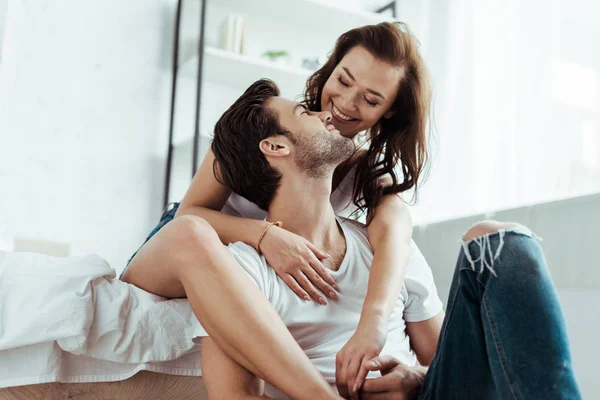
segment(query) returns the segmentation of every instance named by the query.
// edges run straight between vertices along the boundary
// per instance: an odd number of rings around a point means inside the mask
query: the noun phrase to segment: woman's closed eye
[[[348,87],[350,86],[349,83],[348,83],[345,81],[344,80],[341,76],[338,76],[338,80],[343,86]]]
[[[364,100],[371,106],[374,107],[378,105],[379,105],[379,103],[371,101],[368,97],[364,96]]]
[[[363,96],[364,99],[369,106],[374,107],[378,105],[380,104],[371,100],[366,96]],[[339,83],[346,87],[350,87],[350,84],[343,79],[341,75],[337,78],[339,82]]]

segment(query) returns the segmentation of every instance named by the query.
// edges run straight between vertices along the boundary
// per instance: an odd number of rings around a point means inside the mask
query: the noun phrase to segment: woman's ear
[[[290,150],[289,146],[286,142],[274,137],[270,137],[261,141],[259,145],[261,151],[265,156],[276,157],[282,157],[290,155]]]

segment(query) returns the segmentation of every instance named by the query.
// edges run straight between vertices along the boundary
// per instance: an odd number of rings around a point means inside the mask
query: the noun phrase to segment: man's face
[[[321,177],[351,156],[355,149],[353,141],[341,135],[331,122],[331,113],[327,111],[319,112],[311,112],[301,104],[279,97],[273,97],[267,101],[267,106],[276,114],[283,129],[290,131],[289,139],[293,146],[292,149],[295,161],[298,167],[313,177]]]

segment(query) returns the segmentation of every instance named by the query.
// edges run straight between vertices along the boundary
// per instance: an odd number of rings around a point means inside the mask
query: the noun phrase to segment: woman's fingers
[[[330,255],[322,251],[311,243],[312,242],[307,242],[307,245],[309,248],[315,255],[319,260],[323,260],[328,258],[331,256]]]
[[[356,398],[356,393],[357,389],[355,387],[356,377],[358,373],[360,367],[362,363],[362,357],[352,357],[346,371],[346,380],[347,384],[348,392],[351,398]]]
[[[364,357],[360,365],[359,371],[357,375],[355,380],[354,387],[355,391],[359,389],[363,384],[368,374],[369,370],[366,365],[367,359],[365,358]]]
[[[307,277],[302,270],[298,270],[293,275],[298,284],[318,303],[322,305],[327,305],[325,298],[315,287]]]
[[[339,289],[335,280],[330,274],[330,270],[324,266],[320,260],[313,256],[312,259],[309,263],[314,270],[321,278],[323,280],[334,289],[339,292]]]
[[[328,269],[320,261],[330,257],[328,254],[323,252],[311,243],[307,241],[307,245],[313,253],[315,257],[313,259],[310,263],[314,270],[318,273],[321,278],[335,289],[339,291],[339,289],[336,282],[330,274]]]
[[[339,352],[336,357],[336,385],[339,393],[342,398],[348,398],[348,391],[346,377],[346,364],[343,358]]]
[[[281,277],[284,281],[298,296],[306,301],[310,301],[310,297],[306,291],[301,287],[292,275],[288,274],[285,274]]]
[[[337,296],[334,288],[323,279],[317,271],[318,266],[311,264],[306,266],[303,272],[308,278],[314,286],[320,289],[322,293],[323,293],[332,300],[336,300]]]

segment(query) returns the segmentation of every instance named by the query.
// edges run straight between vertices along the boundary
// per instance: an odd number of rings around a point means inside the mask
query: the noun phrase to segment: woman
[[[366,298],[357,331],[337,356],[337,364],[346,380],[349,394],[354,395],[368,372],[363,363],[379,354],[386,340],[386,323],[402,286],[412,232],[412,222],[407,208],[399,194],[409,189],[416,189],[426,161],[426,129],[430,105],[430,92],[426,69],[416,40],[403,23],[383,23],[351,30],[340,37],[327,63],[309,78],[305,95],[307,106],[314,111],[329,110],[335,126],[345,137],[356,138],[359,133],[367,131],[369,148],[359,151],[335,171],[331,200],[337,215],[347,216],[366,210],[370,242],[374,255]],[[306,385],[300,392],[296,382],[312,382],[314,372],[310,365],[302,362],[292,365],[286,363],[291,352],[300,359],[299,347],[290,346],[287,330],[261,293],[250,285],[220,244],[241,241],[256,247],[291,289],[304,299],[326,304],[325,296],[335,300],[336,285],[323,265],[328,256],[306,240],[264,220],[266,213],[220,184],[213,172],[214,155],[209,151],[182,202],[166,213],[141,249],[135,254],[123,276],[124,280],[153,293],[168,297],[187,297],[198,318],[220,347],[239,363],[296,398],[321,398],[328,389]],[[276,375],[282,367],[297,370],[295,382],[282,382]],[[273,348],[274,359],[264,363],[259,349]],[[423,338],[423,343],[437,343],[437,338]],[[211,268],[215,263],[230,267]],[[411,345],[420,346],[418,339]]]

